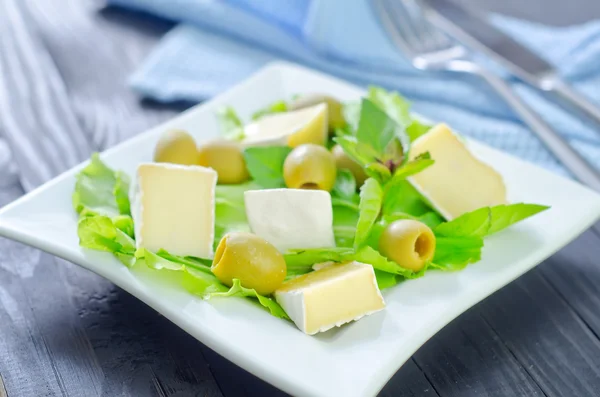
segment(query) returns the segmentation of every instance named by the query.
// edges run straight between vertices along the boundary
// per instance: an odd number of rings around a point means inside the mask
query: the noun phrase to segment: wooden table
[[[284,394],[236,366],[201,344],[138,300],[98,276],[69,263],[23,245],[0,238],[0,396],[280,396]],[[100,10],[102,3],[90,0],[0,0],[0,135],[16,153],[34,153],[37,162],[26,162],[16,154],[12,165],[1,164],[0,173],[8,175],[0,189],[0,206],[8,203],[36,185],[89,156],[176,114],[183,106],[167,106],[141,101],[126,87],[127,78],[170,25],[121,10]],[[600,224],[544,263],[465,313],[437,334],[401,368],[382,391],[381,396],[496,396],[519,395],[577,396],[600,395]],[[600,4],[594,0],[532,0],[488,1],[476,3],[532,16],[544,3],[546,21],[561,22],[560,15],[573,22],[600,15]],[[72,139],[56,142],[52,137],[57,128],[67,132]]]

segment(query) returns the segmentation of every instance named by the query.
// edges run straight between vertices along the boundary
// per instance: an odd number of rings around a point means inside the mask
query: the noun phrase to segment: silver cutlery
[[[512,108],[565,167],[579,180],[593,189],[600,192],[600,173],[582,157],[555,131],[536,113],[514,93],[512,89],[503,79],[483,68],[471,60],[467,48],[451,40],[427,21],[420,4],[413,0],[374,0],[373,5],[393,43],[408,57],[416,69],[441,72],[446,71],[476,75],[484,79]]]
[[[600,124],[600,108],[575,90],[558,76],[553,66],[521,44],[481,18],[458,5],[447,0],[425,0],[425,9],[426,17],[435,25],[454,38],[472,48],[484,53],[501,64],[517,77],[538,89],[555,94],[575,106]]]

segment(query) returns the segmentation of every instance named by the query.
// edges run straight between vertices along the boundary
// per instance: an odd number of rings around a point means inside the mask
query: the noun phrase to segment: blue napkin
[[[565,175],[564,169],[493,91],[477,78],[455,74],[440,74],[416,71],[390,42],[367,0],[111,0],[113,4],[148,12],[181,23],[168,33],[142,66],[131,78],[131,85],[142,94],[160,101],[190,100],[200,101],[217,94],[242,80],[270,61],[284,59],[304,64],[362,85],[373,84],[400,91],[411,100],[416,111],[434,120],[443,120],[459,131],[495,147]],[[550,27],[496,15],[491,17],[491,22],[532,49],[553,64],[562,76],[588,97],[600,104],[600,20],[567,28]],[[600,127],[585,124],[531,88],[510,78],[499,66],[480,56],[480,62],[509,79],[519,94],[592,163],[600,169]]]

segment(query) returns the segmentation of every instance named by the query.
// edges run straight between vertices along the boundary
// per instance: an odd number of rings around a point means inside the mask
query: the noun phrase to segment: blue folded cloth
[[[486,84],[474,77],[416,71],[390,42],[368,0],[110,0],[113,4],[144,11],[182,23],[168,33],[142,66],[131,78],[132,86],[142,94],[160,101],[190,100],[200,101],[217,94],[247,77],[269,61],[283,59],[297,62],[363,85],[372,84],[399,91],[413,102],[415,111],[434,120],[445,121],[459,131],[500,149],[564,174],[565,170],[543,146],[531,131],[521,123],[511,110]],[[491,17],[491,22],[532,49],[553,64],[564,78],[600,106],[600,20],[567,28],[550,27],[496,15]],[[593,164],[600,168],[600,127],[587,125],[533,89],[511,78],[497,65],[483,57],[477,57],[480,61],[509,80],[520,95]]]

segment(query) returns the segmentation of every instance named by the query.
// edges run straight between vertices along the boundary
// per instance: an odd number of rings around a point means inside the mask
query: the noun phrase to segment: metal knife
[[[513,74],[531,85],[544,91],[553,93],[580,109],[595,121],[600,123],[600,108],[575,90],[558,76],[552,65],[521,44],[471,12],[448,0],[422,0],[425,4],[424,9],[429,20],[449,35],[468,46],[484,53],[503,65]]]

